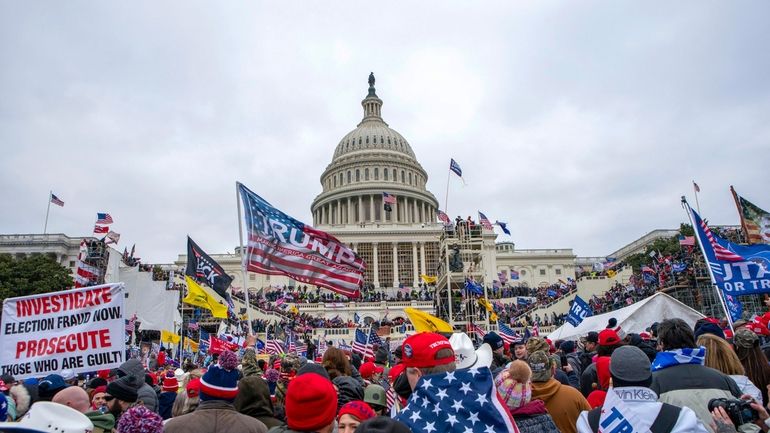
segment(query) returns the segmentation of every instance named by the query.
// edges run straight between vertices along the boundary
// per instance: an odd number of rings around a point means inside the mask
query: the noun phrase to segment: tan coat
[[[532,382],[532,400],[542,400],[558,429],[563,433],[577,433],[576,423],[581,412],[585,410],[590,410],[591,408],[586,399],[578,390],[570,386],[563,384],[552,378],[545,382]]]
[[[226,433],[230,432],[247,433],[267,433],[267,427],[257,419],[238,413],[231,404],[221,400],[210,400],[201,402],[194,412],[168,420],[164,427],[165,433]]]

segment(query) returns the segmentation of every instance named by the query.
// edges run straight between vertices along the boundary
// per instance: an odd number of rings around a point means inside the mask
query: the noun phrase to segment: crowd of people
[[[157,357],[146,366],[138,359],[130,359],[115,369],[77,375],[66,369],[44,377],[19,380],[4,374],[0,380],[0,430],[46,431],[55,424],[60,432],[84,431],[129,433],[170,432],[256,432],[260,433],[331,432],[541,432],[584,433],[600,431],[701,432],[769,431],[770,419],[765,405],[769,403],[770,364],[762,349],[760,337],[739,320],[733,330],[715,319],[701,319],[692,326],[677,317],[650,324],[645,332],[626,334],[612,318],[606,327],[569,340],[553,341],[537,336],[508,343],[492,331],[475,343],[467,334],[415,333],[391,350],[388,345],[376,346],[364,356],[326,341],[318,355],[309,359],[294,353],[268,356],[255,353],[252,339],[236,352],[225,350],[208,358],[203,366],[187,361],[180,368]]]

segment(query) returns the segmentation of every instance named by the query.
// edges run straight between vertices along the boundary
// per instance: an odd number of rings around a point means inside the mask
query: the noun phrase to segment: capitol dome
[[[322,193],[317,196],[311,208],[315,226],[334,226],[354,224],[359,226],[366,223],[417,224],[434,222],[438,204],[436,199],[426,188],[427,174],[417,160],[414,152],[407,140],[384,121],[381,114],[383,102],[376,94],[374,74],[370,74],[368,93],[361,103],[364,111],[363,118],[356,128],[344,136],[335,149],[332,160],[321,176]],[[383,202],[384,193],[394,197],[396,203]]]

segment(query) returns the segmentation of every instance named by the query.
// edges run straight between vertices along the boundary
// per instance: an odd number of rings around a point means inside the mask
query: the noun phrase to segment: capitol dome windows
[[[364,180],[367,181],[369,180],[369,170],[370,169],[366,168],[364,170]]]
[[[374,168],[374,179],[375,181],[379,180],[379,170],[378,168]]]
[[[390,180],[387,178],[389,177],[388,174],[388,169],[386,168],[383,169],[384,180],[386,181]]]
[[[347,172],[347,183],[350,184],[351,182],[351,172],[349,169]]]
[[[356,169],[356,173],[355,178],[356,178],[356,182],[360,182],[360,170],[358,169]]]
[[[412,173],[410,172],[408,177],[409,179],[409,184],[412,185]]]
[[[397,181],[397,171],[394,167],[392,170],[392,175],[394,183],[395,182]]]
[[[368,144],[369,144],[369,136],[366,136],[366,138],[365,143]]]
[[[401,183],[406,183],[405,178],[405,172],[403,169],[401,172]]]

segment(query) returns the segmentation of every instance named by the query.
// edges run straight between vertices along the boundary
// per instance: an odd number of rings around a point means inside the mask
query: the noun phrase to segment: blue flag
[[[510,279],[513,280],[518,280],[519,278],[519,272],[512,269],[511,269],[509,273],[510,275]]]
[[[749,245],[745,246],[729,242],[712,233],[708,226],[694,210],[689,208],[696,236],[704,254],[714,280],[713,283],[727,295],[744,295],[770,292],[770,245],[763,244]]]
[[[424,376],[420,378],[407,404],[395,419],[404,423],[414,432],[449,433],[459,433],[518,432],[510,414],[503,405],[498,397],[492,374],[488,367],[477,369],[464,369]]]
[[[566,320],[571,324],[576,327],[587,317],[592,316],[592,311],[590,307],[583,299],[578,296],[576,296],[569,311],[568,316]]]
[[[654,275],[646,273],[643,273],[642,275],[643,277],[644,283],[649,284],[655,283],[657,279],[656,278]]]
[[[523,297],[517,297],[517,304],[520,305],[527,305],[531,302],[529,300]]]
[[[672,268],[673,272],[678,273],[680,273],[686,270],[687,269],[687,265],[684,263],[674,263],[672,266]]]
[[[725,295],[725,299],[728,311],[731,317],[731,321],[734,322],[742,318],[743,308],[741,301],[739,300],[737,296],[729,295]]]
[[[450,170],[456,174],[460,177],[462,177],[462,170],[457,162],[453,159],[451,159],[450,164]]]
[[[549,289],[547,292],[547,296],[551,297],[555,297],[557,296],[557,292],[555,290]]]
[[[483,287],[471,280],[466,280],[465,283],[465,289],[470,292],[480,295],[484,294],[483,293]]]
[[[510,235],[511,235],[511,233],[507,228],[507,223],[496,221],[495,225],[496,223],[502,229],[505,234]]]

